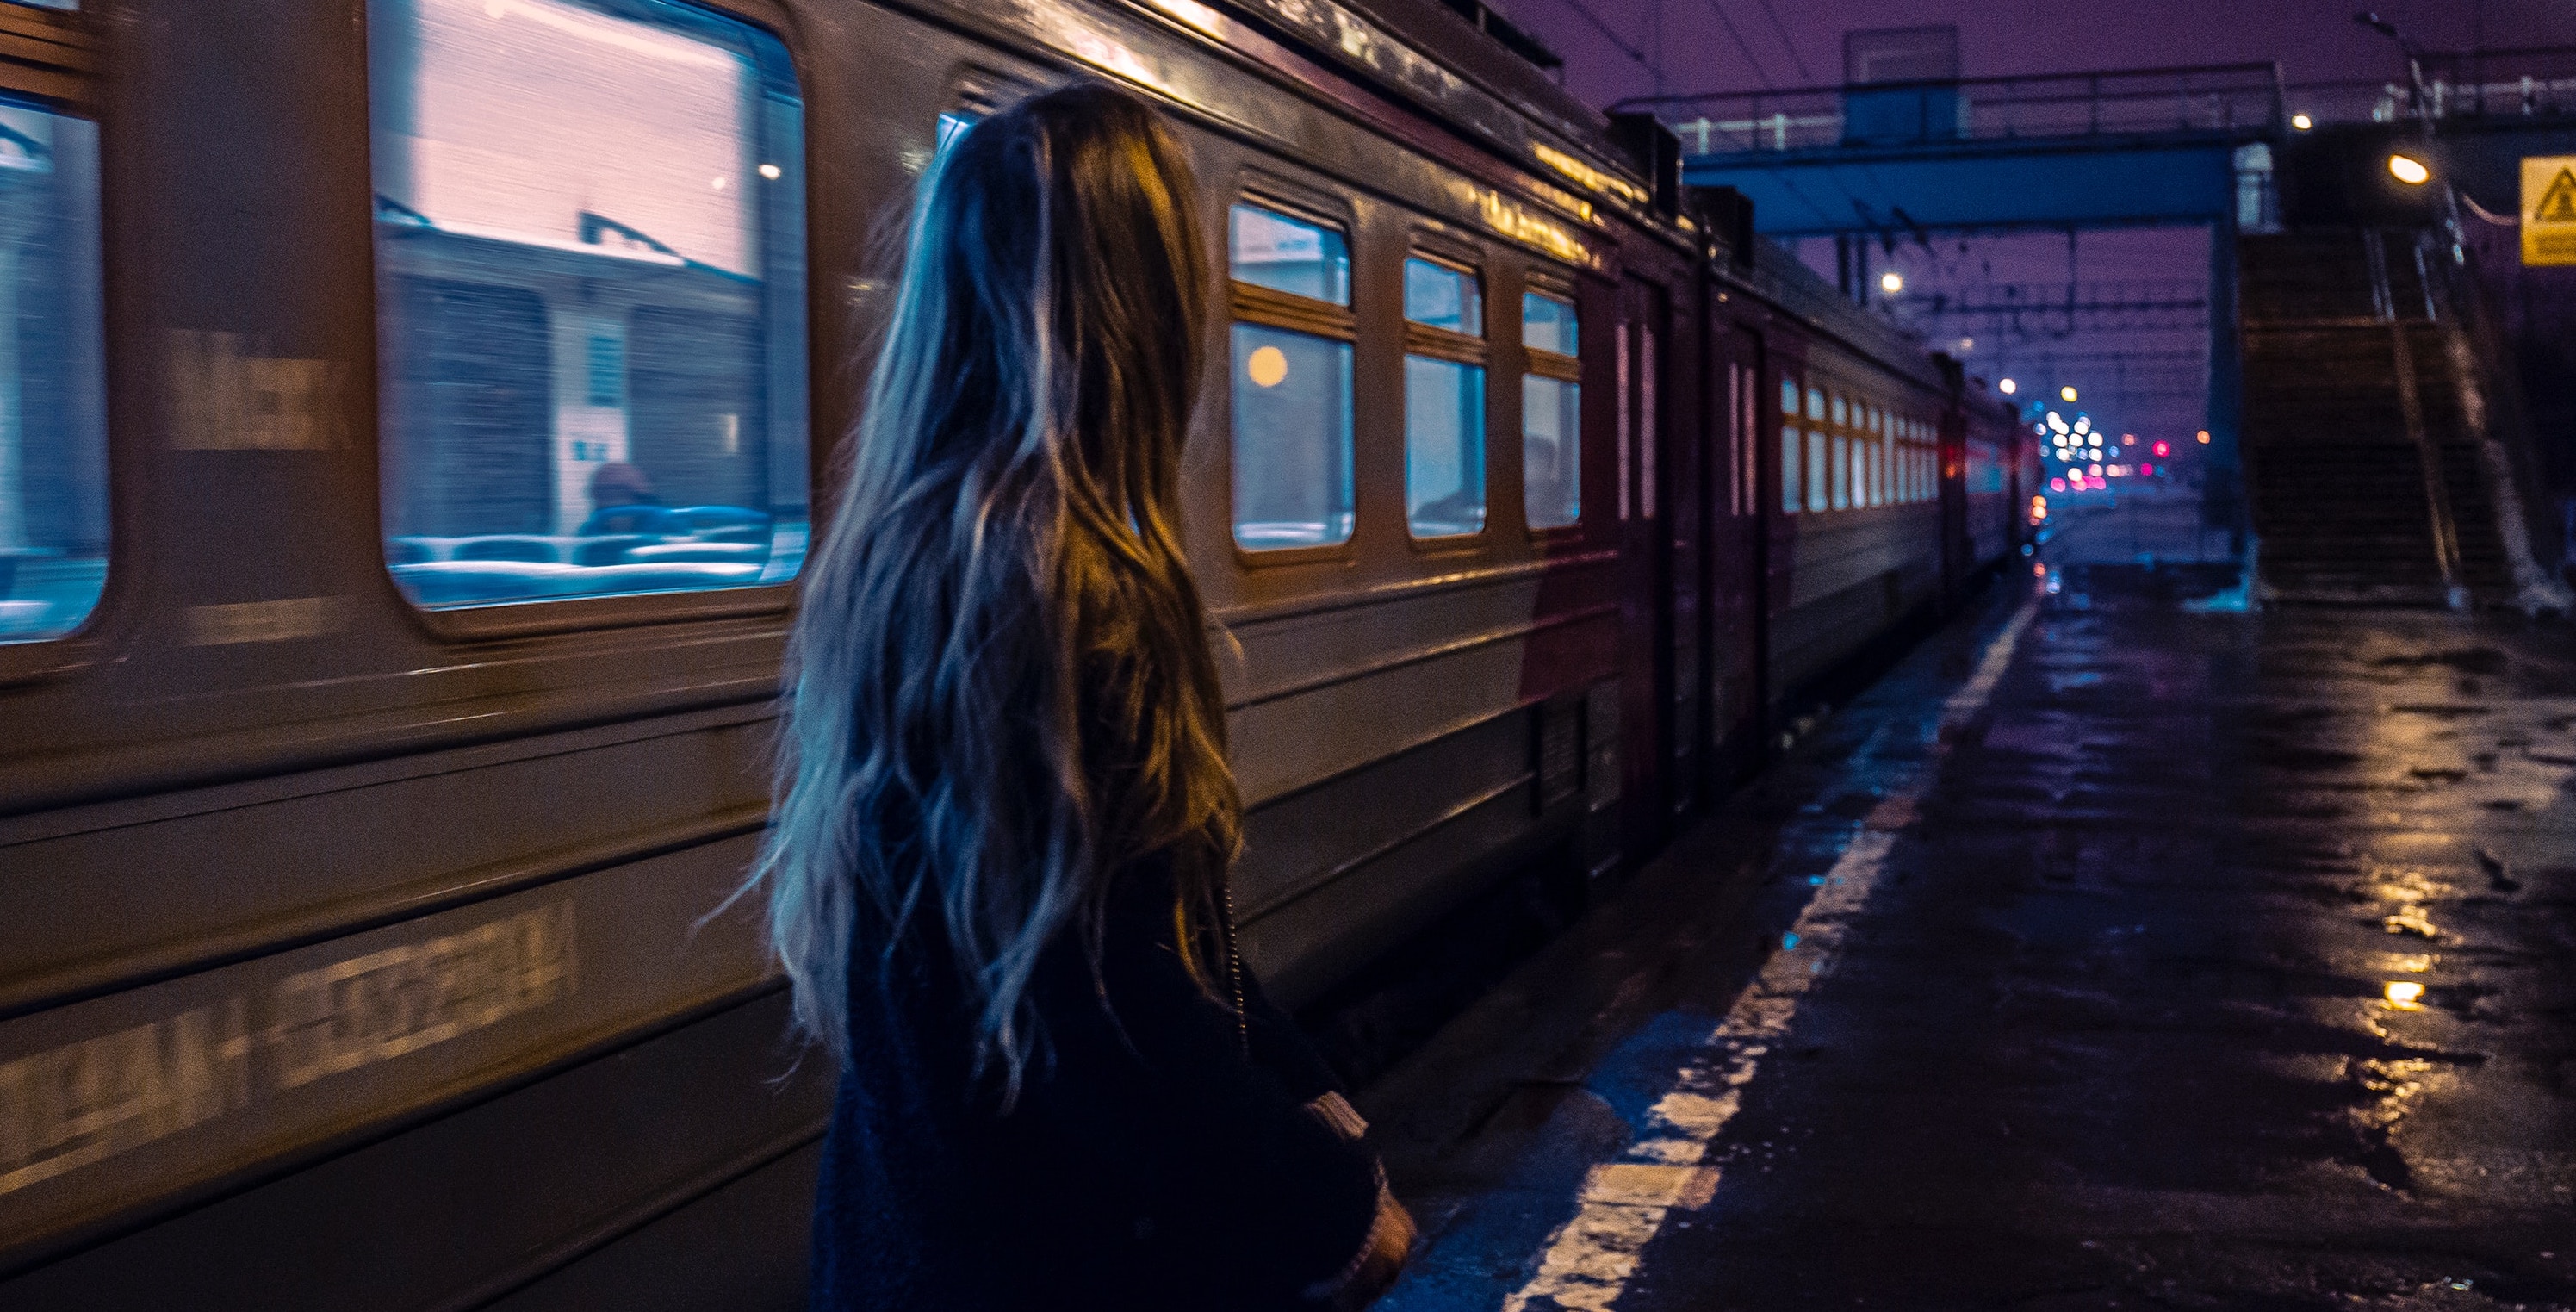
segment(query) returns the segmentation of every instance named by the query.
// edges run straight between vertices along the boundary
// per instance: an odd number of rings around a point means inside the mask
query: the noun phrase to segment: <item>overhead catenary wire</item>
[[[1802,82],[1812,85],[1815,79],[1804,62],[1777,13],[1772,0],[1759,0],[1761,5],[1798,72]]]
[[[1625,40],[1581,0],[1556,0],[1559,4],[1572,12],[1629,60],[1642,68],[1660,75],[1660,69],[1653,60]]]

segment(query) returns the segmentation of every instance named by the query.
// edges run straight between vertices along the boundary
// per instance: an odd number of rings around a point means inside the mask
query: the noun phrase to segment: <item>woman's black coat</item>
[[[1287,1020],[1262,1000],[1247,974],[1245,1024],[1193,982],[1174,947],[1171,886],[1148,869],[1123,875],[1109,897],[1097,980],[1075,935],[1048,952],[1033,983],[1048,1040],[1010,1114],[1000,1114],[994,1081],[969,1077],[972,1022],[940,946],[918,931],[889,959],[863,945],[852,955],[851,1050],[825,1147],[814,1235],[811,1299],[814,1309],[904,1309],[916,1312],[1002,1312],[1094,1308],[1144,1312],[1314,1307],[1299,1292],[1341,1273],[1361,1251],[1376,1211],[1380,1180],[1374,1157],[1304,1105],[1334,1088],[1332,1078]]]

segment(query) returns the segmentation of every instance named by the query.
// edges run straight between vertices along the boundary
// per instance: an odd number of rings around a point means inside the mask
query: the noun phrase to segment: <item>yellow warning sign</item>
[[[2576,266],[2576,156],[2526,157],[2521,162],[2521,209],[2522,263],[2527,266]]]

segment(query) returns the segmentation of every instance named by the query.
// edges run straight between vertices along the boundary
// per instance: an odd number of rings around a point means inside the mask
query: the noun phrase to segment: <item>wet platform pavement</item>
[[[2576,1308],[2576,633],[2563,622],[2389,611],[2195,612],[2188,603],[2229,581],[2214,567],[2094,563],[2009,578],[1865,693],[1819,722],[1788,757],[1363,1097],[1401,1196],[1416,1208],[1426,1238],[1386,1309],[2063,1308]]]

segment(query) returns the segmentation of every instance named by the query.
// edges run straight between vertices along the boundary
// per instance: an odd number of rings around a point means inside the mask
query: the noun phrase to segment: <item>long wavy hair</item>
[[[976,1075],[998,1075],[1007,1107],[1043,1034],[1030,986],[1043,952],[1077,934],[1097,975],[1104,900],[1114,874],[1151,859],[1172,871],[1181,955],[1213,997],[1222,878],[1239,844],[1240,802],[1225,757],[1223,707],[1201,600],[1186,569],[1177,529],[1179,462],[1203,361],[1208,276],[1183,152],[1154,110],[1127,92],[1086,83],[1033,97],[968,129],[936,160],[913,212],[899,291],[849,453],[845,489],[808,568],[792,638],[774,824],[751,884],[767,886],[771,944],[792,981],[798,1027],[846,1064],[854,953],[892,954],[910,934],[936,934],[972,1009]]]

